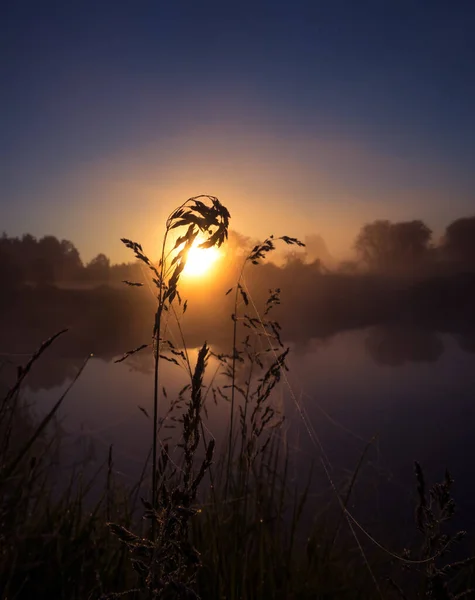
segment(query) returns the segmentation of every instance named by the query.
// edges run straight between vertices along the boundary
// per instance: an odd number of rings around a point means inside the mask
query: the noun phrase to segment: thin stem
[[[248,408],[250,400],[251,386],[251,382],[253,374],[255,363],[254,357],[251,358],[250,366],[247,384],[245,401],[243,419],[244,423],[241,432],[241,456],[245,455],[244,454],[244,448],[245,442],[247,438],[247,433],[246,429],[247,421]],[[254,343],[254,355],[256,352],[256,343]]]
[[[180,335],[181,342],[185,356],[185,360],[187,371],[191,381],[193,377],[193,373],[189,357],[187,345],[181,325],[180,319],[177,314],[176,308],[172,305],[171,307],[173,312],[173,315],[177,324],[178,331]]]
[[[154,393],[153,416],[153,439],[152,462],[152,505],[156,510],[157,494],[157,448],[158,426],[158,395],[159,373],[159,349],[160,329],[161,307],[159,307],[157,314],[160,313],[158,317],[158,328],[156,332],[156,347],[154,369]],[[155,524],[155,518],[152,521],[152,539],[155,540],[156,527]]]
[[[159,379],[161,322],[163,309],[163,293],[164,259],[165,249],[168,232],[168,227],[163,238],[160,270],[158,304],[155,320],[155,340],[156,346],[155,350],[154,373],[154,389],[153,412],[153,436],[152,459],[152,505],[155,510],[157,509],[157,458],[158,424],[159,400]],[[152,539],[154,542],[156,535],[156,521],[152,518]]]
[[[231,398],[230,421],[230,427],[228,445],[228,454],[226,478],[225,489],[225,500],[227,497],[229,480],[232,457],[232,445],[234,425],[235,388],[236,370],[237,346],[237,317],[238,301],[239,287],[247,260],[247,257],[243,264],[237,281],[236,288],[234,306],[233,324],[232,367],[232,379]]]

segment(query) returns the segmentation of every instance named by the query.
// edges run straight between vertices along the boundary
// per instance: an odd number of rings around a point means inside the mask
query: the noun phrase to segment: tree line
[[[110,259],[103,253],[99,254],[86,264],[82,261],[79,251],[71,241],[48,235],[38,239],[30,234],[25,234],[21,237],[10,237],[4,232],[0,239],[0,278],[3,282],[16,283],[29,283],[38,285],[51,284],[59,282],[106,282],[112,279],[126,278],[138,267],[134,265],[111,265]]]
[[[315,235],[306,237],[307,246],[304,252],[290,253],[286,258],[285,268],[294,269],[310,263],[313,267],[318,266],[319,273],[329,269],[347,273],[370,272],[389,274],[410,274],[445,269],[452,271],[475,270],[475,216],[457,219],[448,225],[441,240],[434,242],[432,230],[421,220],[394,222],[387,220],[377,220],[363,225],[354,243],[355,260],[342,262],[338,265],[332,264],[331,257],[322,238]],[[62,282],[103,282],[143,279],[140,265],[136,263],[113,264],[105,254],[101,253],[84,265],[79,252],[71,241],[48,235],[38,239],[28,233],[20,237],[9,237],[5,232],[0,238],[0,280],[4,283],[29,283],[38,285]],[[243,243],[252,241],[235,232],[230,236],[229,253],[242,251]]]
[[[437,265],[446,265],[453,269],[462,270],[475,268],[475,216],[473,217],[459,218],[448,225],[439,243],[433,243],[433,231],[421,220],[406,221],[393,223],[387,220],[378,220],[363,226],[355,242],[355,248],[358,259],[370,270],[388,272],[403,272],[412,271]]]
[[[289,269],[296,269],[304,265],[322,273],[330,271],[342,273],[376,273],[390,275],[400,275],[431,274],[448,272],[475,271],[475,216],[460,218],[449,224],[440,240],[435,241],[433,231],[421,220],[393,222],[386,220],[378,220],[365,224],[360,230],[353,245],[354,259],[335,263],[328,252],[324,243],[320,236],[307,236],[305,249],[288,253],[284,266]]]

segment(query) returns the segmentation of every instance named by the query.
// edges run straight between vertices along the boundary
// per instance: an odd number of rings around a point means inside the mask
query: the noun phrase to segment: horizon
[[[220,0],[9,0],[0,9],[0,371],[0,596],[22,600],[37,598],[257,599],[467,597],[472,596],[475,499],[473,482],[475,361],[475,76],[475,2],[395,0],[242,0],[233,3]]]
[[[187,198],[203,192],[215,194],[232,211],[234,229],[256,238],[279,232],[302,236],[318,231],[336,256],[345,256],[362,223],[384,218],[394,221],[422,218],[437,234],[448,221],[472,213],[475,178],[470,159],[475,153],[473,109],[475,94],[472,75],[474,9],[434,1],[429,7],[403,3],[353,5],[349,0],[335,5],[322,2],[223,4],[207,0],[199,5],[186,1],[167,6],[117,2],[60,4],[51,0],[38,4],[30,1],[9,5],[0,26],[4,47],[0,104],[4,134],[0,142],[2,227],[14,236],[28,230],[37,237],[55,231],[76,242],[87,258],[105,250],[119,262],[126,256],[118,240],[125,235],[152,247],[171,208]]]
[[[117,265],[134,262],[130,259],[130,253],[118,238],[117,246],[121,251],[116,255],[105,248],[98,247],[92,254],[86,255],[76,241],[53,232],[47,232],[36,236],[32,231],[24,231],[20,233],[13,234],[6,230],[2,230],[0,236],[6,236],[11,239],[15,238],[20,239],[26,235],[32,235],[38,242],[41,238],[51,236],[57,239],[70,241],[78,251],[84,266],[101,253],[111,260],[111,265]],[[393,223],[402,221],[393,221],[383,218],[363,222],[355,231],[354,235],[346,245],[346,250],[340,253],[334,251],[323,234],[316,231],[308,231],[303,235],[299,235],[294,232],[273,232],[276,237],[283,234],[289,234],[301,240],[314,236],[321,238],[331,259],[338,263],[347,261],[358,260],[357,254],[354,246],[358,235],[364,226],[377,220],[386,220]],[[434,247],[442,246],[445,229],[454,221],[448,222],[437,231],[425,220],[416,218],[428,226],[432,233],[430,244]],[[261,241],[270,234],[269,232],[260,238],[249,236],[242,232],[230,227],[230,233],[250,238],[251,242]],[[277,249],[275,255],[280,263],[285,255],[285,249]],[[454,220],[475,218],[475,211],[455,218]],[[159,251],[155,256],[150,253],[153,261],[159,261]],[[147,246],[138,239],[137,240],[144,248],[148,252]],[[274,262],[270,256],[270,262]],[[304,248],[301,252],[306,252]]]

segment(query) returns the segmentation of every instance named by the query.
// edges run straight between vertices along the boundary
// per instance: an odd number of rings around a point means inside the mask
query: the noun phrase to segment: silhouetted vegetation
[[[322,237],[316,234],[305,237],[305,249],[287,253],[284,263],[287,268],[298,268],[302,264],[313,265],[313,271],[321,273],[335,272],[353,274],[364,271],[387,276],[422,276],[475,271],[475,217],[459,218],[448,225],[440,242],[434,243],[431,229],[420,220],[393,223],[387,220],[378,220],[363,226],[354,243],[355,260],[338,263],[332,258]],[[0,274],[5,285],[28,283],[36,285],[87,282],[94,284],[127,280],[134,281],[144,275],[139,261],[112,265],[106,254],[100,253],[87,264],[83,264],[78,251],[72,242],[49,235],[38,240],[28,233],[19,238],[10,238],[5,232],[0,239]],[[227,252],[229,261],[235,261],[243,251],[257,242],[231,230]]]
[[[379,364],[396,365],[409,361],[436,361],[444,347],[438,332],[451,331],[469,351],[473,346],[472,308],[475,297],[475,276],[466,230],[468,220],[448,231],[438,251],[430,246],[431,232],[421,221],[393,224],[380,220],[363,228],[355,244],[362,261],[355,269],[330,267],[331,258],[321,238],[309,237],[310,249],[295,238],[270,236],[259,244],[233,233],[220,274],[202,287],[181,279],[188,252],[199,234],[204,235],[203,247],[221,246],[228,237],[229,213],[216,197],[192,197],[169,216],[160,262],[152,262],[138,242],[122,240],[135,254],[136,263],[114,267],[103,253],[84,266],[73,244],[51,238],[2,239],[1,253],[11,290],[0,299],[2,342],[19,353],[24,339],[41,341],[57,323],[70,328],[71,338],[66,344],[64,330],[48,339],[17,371],[17,377],[0,402],[0,589],[3,598],[163,598],[321,599],[424,598],[451,600],[470,596],[472,557],[449,561],[446,554],[456,551],[466,533],[449,530],[455,512],[450,475],[427,491],[422,467],[415,465],[418,496],[416,525],[423,537],[422,546],[411,542],[400,552],[372,536],[353,515],[352,505],[361,469],[372,441],[368,442],[348,479],[338,480],[327,457],[313,438],[319,470],[334,502],[329,507],[309,502],[310,484],[298,487],[290,474],[294,459],[283,424],[284,416],[272,397],[288,370],[289,340],[300,342],[354,328],[367,328],[366,350]],[[135,486],[125,489],[115,478],[112,446],[101,469],[88,480],[84,467],[74,468],[68,485],[56,486],[61,435],[56,419],[70,385],[41,420],[35,417],[20,395],[26,380],[35,388],[35,370],[45,368],[46,379],[56,385],[64,375],[53,376],[47,361],[48,352],[64,360],[73,385],[87,364],[92,353],[116,362],[129,361],[148,349],[152,351],[154,383],[152,408],[139,407],[151,424],[150,452]],[[207,396],[227,407],[229,418],[222,448],[207,426]],[[175,398],[169,398],[159,366],[165,361],[182,369],[188,381]],[[264,261],[279,241],[298,249],[287,255],[281,267]],[[205,379],[211,356],[217,361],[223,382]],[[38,273],[19,258],[26,249],[40,261]],[[51,283],[93,282],[89,289],[68,289]],[[88,496],[100,476],[104,482],[102,494],[93,500]],[[166,236],[176,228],[183,233],[169,249]],[[116,277],[129,285],[120,291],[108,285]],[[189,347],[199,347],[195,365],[190,364]]]
[[[369,269],[385,273],[410,273],[423,267],[427,267],[429,260],[429,243],[433,232],[421,221],[392,223],[388,221],[376,221],[363,227],[355,243],[355,248],[360,259]]]
[[[274,308],[289,343],[305,344],[314,338],[324,339],[343,331],[376,328],[379,332],[372,342],[370,356],[378,362],[393,364],[414,360],[434,360],[443,352],[444,342],[439,334],[452,334],[465,352],[473,352],[475,336],[473,309],[475,302],[475,273],[456,273],[448,272],[407,279],[395,278],[369,273],[348,273],[325,271],[319,262],[307,263],[297,260],[290,260],[281,267],[268,263],[262,265],[258,272],[246,273],[246,286],[257,303],[265,303],[269,289],[280,288],[283,302]],[[59,341],[50,355],[61,359],[50,373],[47,367],[33,376],[32,382],[43,380],[44,387],[64,381],[85,352],[93,351],[97,357],[110,361],[126,348],[138,346],[148,339],[148,324],[154,313],[154,299],[147,284],[140,289],[111,287],[98,281],[82,289],[66,286],[21,286],[0,296],[0,342],[2,350],[13,354],[28,352],[51,332],[65,325],[70,331],[67,341]],[[230,341],[229,314],[232,309],[230,297],[223,297],[225,291],[232,286],[236,270],[223,269],[203,284],[182,280],[183,295],[191,300],[182,326],[190,345],[196,347],[205,337],[212,346],[224,348]],[[428,338],[437,339],[436,350],[424,352],[420,345]],[[145,281],[144,274],[138,266],[131,281]],[[388,353],[394,353],[397,346],[401,359],[389,359]],[[125,270],[120,274],[121,280],[131,277]],[[411,339],[416,331],[418,340]]]
[[[475,263],[475,217],[457,219],[447,227],[442,243],[441,250],[443,258],[459,269],[468,269],[473,270]]]

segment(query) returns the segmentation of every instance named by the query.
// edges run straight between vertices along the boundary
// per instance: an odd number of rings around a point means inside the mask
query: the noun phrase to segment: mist
[[[444,352],[443,334],[451,335],[465,352],[475,352],[475,325],[472,314],[475,297],[475,221],[475,217],[459,219],[448,225],[443,238],[434,244],[431,230],[421,221],[400,222],[376,221],[364,225],[353,244],[353,261],[336,262],[321,235],[305,235],[304,246],[294,250],[282,245],[260,265],[247,264],[242,282],[245,294],[236,296],[241,310],[259,318],[263,315],[269,295],[277,291],[279,303],[274,306],[271,317],[282,327],[282,339],[304,349],[312,340],[325,340],[345,331],[368,330],[364,350],[377,364],[398,365],[408,362],[435,362]],[[21,239],[4,236],[0,240],[0,272],[6,293],[1,296],[0,339],[4,362],[16,363],[14,356],[32,352],[42,341],[60,329],[68,328],[68,335],[52,349],[50,356],[62,359],[42,371],[42,381],[31,380],[31,386],[49,387],[63,383],[89,353],[110,362],[128,350],[150,342],[156,299],[149,273],[138,263],[113,264],[104,253],[84,265],[73,242],[50,236],[38,240],[26,233]],[[229,241],[223,248],[223,256],[206,276],[199,278],[182,278],[179,288],[183,303],[187,299],[187,309],[180,322],[186,342],[191,347],[199,347],[205,340],[218,351],[227,351],[232,341],[232,315],[235,310],[235,285],[243,261],[256,241],[232,231]],[[140,287],[127,286],[124,282],[144,284]],[[182,341],[175,330],[178,347]]]

